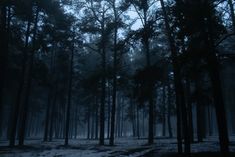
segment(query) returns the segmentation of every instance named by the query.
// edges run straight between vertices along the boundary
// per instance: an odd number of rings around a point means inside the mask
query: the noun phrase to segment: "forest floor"
[[[150,146],[146,145],[147,139],[124,138],[120,138],[116,140],[116,145],[112,147],[107,145],[108,146],[99,146],[97,140],[93,140],[79,139],[69,141],[70,145],[66,147],[63,144],[64,140],[55,140],[52,142],[43,142],[40,140],[27,140],[24,147],[9,148],[6,141],[0,141],[0,157],[126,157],[124,156],[133,157],[182,157],[177,154],[177,141],[174,139],[161,138],[157,138],[154,145]],[[214,138],[208,138],[202,143],[196,143],[192,144],[193,157],[220,157],[219,152],[219,145],[218,141]],[[230,151],[235,152],[235,138],[233,138],[230,144]],[[108,140],[104,142],[108,144]],[[234,154],[231,156],[235,156],[235,153]]]

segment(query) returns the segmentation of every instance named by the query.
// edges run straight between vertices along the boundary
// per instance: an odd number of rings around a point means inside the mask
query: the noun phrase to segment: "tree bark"
[[[187,104],[188,116],[187,114],[188,118],[189,124],[190,140],[192,144],[194,141],[194,131],[193,122],[192,107],[191,92],[191,87],[190,80],[188,79],[186,79],[186,85],[185,83],[186,87],[186,94]]]
[[[95,139],[98,139],[98,135],[99,125],[99,117],[98,113],[99,111],[98,112],[99,106],[98,99],[96,95],[95,97],[95,102],[97,107],[96,108],[95,114],[96,120],[95,133]]]
[[[90,107],[88,107],[87,114],[87,138],[89,141],[90,137]]]
[[[55,57],[54,50],[52,50],[50,58],[50,73],[52,74],[51,78],[52,77],[49,81],[49,90],[47,100],[47,105],[45,121],[44,132],[44,142],[48,141],[49,126],[51,119],[50,120],[52,107],[53,100],[52,100],[54,95],[55,87],[53,86],[55,82],[54,82],[56,78],[54,77],[56,77],[55,72]],[[54,45],[53,46],[54,48]]]
[[[19,112],[21,101],[23,90],[25,83],[26,79],[25,81],[26,64],[26,63],[28,60],[28,54],[27,54],[29,42],[30,30],[31,22],[32,21],[28,20],[26,33],[25,36],[24,55],[23,53],[22,69],[19,83],[19,87],[17,93],[16,101],[14,106],[13,109],[13,114],[12,121],[10,125],[11,125],[10,136],[10,142],[9,144],[12,148],[15,144],[15,140],[17,125],[19,114]]]
[[[50,122],[49,135],[49,139],[50,143],[52,141],[55,128],[55,114],[57,99],[58,93],[57,89],[58,91],[58,83],[57,81],[59,80],[56,80],[55,85],[55,89],[53,95],[52,107],[50,113],[51,111],[50,116]]]
[[[196,92],[197,104],[196,108],[197,120],[197,136],[198,142],[203,142],[204,134],[205,134],[204,130],[205,126],[204,120],[205,122],[205,115],[204,111],[205,105],[204,107],[205,103],[204,105],[203,95],[201,93],[203,92],[201,88],[202,84],[200,82],[200,74],[196,74],[198,75],[196,79]]]
[[[111,128],[110,141],[110,145],[114,145],[114,138],[115,124],[116,108],[116,100],[117,84],[117,75],[116,77],[117,73],[117,35],[118,31],[117,24],[117,15],[115,2],[117,1],[114,0],[113,4],[114,18],[115,25],[114,32],[114,51],[113,58],[114,56],[113,65],[113,84],[112,101],[112,106],[111,123]]]
[[[136,133],[139,140],[140,137],[140,119],[139,110],[139,106],[136,106],[136,130],[137,132]]]
[[[168,86],[168,97],[167,112],[167,118],[168,130],[169,138],[172,138],[173,136],[172,130],[171,119],[171,114],[172,102],[171,98],[172,99],[171,89],[169,80],[167,84]]]
[[[107,137],[109,140],[110,136],[110,131],[111,127],[110,129],[111,121],[111,88],[110,90],[111,86],[110,88],[110,83],[108,83],[108,96],[107,94],[108,102],[108,108],[107,123]]]
[[[227,124],[225,108],[224,100],[223,96],[221,83],[219,71],[219,66],[214,45],[214,40],[212,32],[213,29],[212,24],[212,10],[214,10],[215,9],[209,7],[208,12],[207,19],[208,17],[208,24],[207,22],[208,28],[208,33],[205,33],[205,41],[207,46],[208,56],[206,59],[209,66],[209,73],[212,84],[213,90],[214,102],[218,127],[220,144],[220,149],[224,156],[229,156],[229,141]]]
[[[70,123],[71,107],[72,92],[73,76],[73,66],[74,62],[73,64],[74,56],[74,44],[71,51],[70,66],[69,80],[68,89],[67,107],[66,120],[65,136],[65,143],[64,143],[67,147],[68,143],[69,133]]]
[[[19,128],[19,146],[23,146],[24,144],[25,134],[27,121],[29,106],[30,93],[32,83],[33,75],[33,67],[34,61],[35,45],[36,47],[35,43],[38,26],[38,25],[39,7],[37,7],[35,15],[34,28],[32,42],[32,51],[31,49],[30,54],[28,72],[26,78],[27,79],[26,83],[25,92],[25,97],[22,106],[23,109],[21,122]]]
[[[106,91],[106,54],[105,37],[105,26],[104,24],[105,16],[103,12],[101,26],[102,31],[101,35],[102,41],[101,40],[102,50],[102,76],[101,91],[101,95],[100,112],[100,132],[99,143],[100,145],[104,145],[104,141],[105,127],[105,107]]]
[[[48,95],[48,99],[47,102],[48,100],[47,104],[46,113],[45,121],[44,132],[44,136],[43,140],[44,142],[48,141],[48,136],[49,122],[50,111],[51,107],[51,103],[52,89],[54,87],[50,87]]]
[[[160,0],[161,5],[164,17],[167,34],[168,39],[171,51],[171,56],[173,64],[174,79],[176,98],[177,118],[177,133],[178,149],[178,153],[182,153],[182,149],[181,122],[181,113],[182,115],[183,123],[184,128],[183,128],[185,144],[185,152],[186,154],[190,154],[190,141],[187,122],[186,109],[184,96],[183,92],[183,88],[181,80],[179,62],[178,64],[177,57],[177,49],[172,35],[172,31],[171,31],[169,22],[167,14],[163,0]],[[181,112],[182,109],[182,114]]]
[[[163,117],[162,122],[162,136],[164,136],[165,138],[166,134],[166,102],[165,98],[166,100],[165,96],[166,98],[165,86],[163,86],[163,90],[162,95],[163,93],[162,100],[163,98],[162,102],[163,108],[162,119]]]
[[[136,118],[135,114],[136,116],[135,111],[135,105],[132,99],[133,98],[129,98],[130,105],[131,109],[131,117],[132,127],[132,131],[133,137],[136,137],[136,126],[135,119]]]
[[[10,17],[10,12],[8,8],[8,13],[7,12],[7,8],[6,4],[2,4],[1,8],[0,9],[0,22],[1,20],[0,31],[1,36],[0,39],[0,76],[1,76],[0,79],[0,136],[1,136],[3,113],[2,114],[3,106],[3,91],[5,79],[7,63],[8,53],[8,47],[10,28],[9,29],[10,25],[9,23]],[[8,14],[8,16],[6,15]]]

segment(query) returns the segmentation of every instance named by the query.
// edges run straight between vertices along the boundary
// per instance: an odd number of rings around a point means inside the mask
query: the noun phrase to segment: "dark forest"
[[[0,0],[0,157],[144,157],[235,157],[235,4],[235,0]]]

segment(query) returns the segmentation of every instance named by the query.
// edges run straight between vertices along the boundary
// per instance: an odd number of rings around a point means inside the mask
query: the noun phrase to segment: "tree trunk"
[[[166,94],[165,90],[165,86],[164,85],[162,94],[163,94],[162,98],[163,100],[162,101],[163,109],[162,118],[163,116],[162,123],[162,136],[164,136],[165,138],[166,134],[166,103],[165,98]]]
[[[98,135],[99,125],[99,115],[98,114],[99,110],[98,112],[99,106],[98,99],[96,95],[95,98],[95,102],[97,107],[96,108],[96,112],[95,110],[96,114],[95,112],[96,121],[95,134],[95,139],[98,139]]]
[[[150,96],[149,101],[149,123],[148,138],[148,144],[153,144],[154,142],[154,104],[153,99],[152,97],[154,96]]]
[[[123,97],[122,96],[121,109],[121,125],[120,132],[120,136],[123,137],[123,132],[124,118],[124,109],[125,103],[124,105],[125,101]]]
[[[201,120],[202,121],[201,117],[202,113],[202,106],[200,105],[203,105],[198,103],[196,108],[197,118],[197,136],[198,142],[203,142],[202,127],[202,126],[201,122],[202,124]]]
[[[211,106],[208,106],[208,111],[207,109],[208,113],[208,130],[209,136],[212,136],[213,131],[211,130],[213,130],[212,123],[212,119]]]
[[[136,123],[137,129],[136,127],[137,131],[137,136],[139,140],[140,137],[140,119],[139,112],[139,108],[140,107],[136,106]]]
[[[170,45],[171,53],[171,57],[173,62],[174,80],[176,97],[176,101],[177,117],[177,133],[178,149],[178,153],[182,153],[182,144],[181,125],[181,106],[185,105],[184,104],[183,92],[183,88],[182,86],[179,65],[177,59],[177,51],[172,34],[172,31],[171,31],[169,22],[167,14],[163,0],[160,0],[161,5],[163,12],[165,23],[167,34],[168,40]],[[190,153],[189,141],[187,140],[184,142],[187,143],[187,147],[184,148],[186,149],[188,154]],[[188,139],[188,131],[187,133],[185,128],[185,132],[184,136]]]
[[[19,146],[23,146],[24,145],[25,131],[26,131],[27,117],[29,106],[29,102],[30,98],[31,88],[33,76],[33,72],[34,56],[36,43],[35,43],[38,26],[38,25],[39,7],[37,7],[35,15],[34,28],[32,42],[32,49],[30,55],[28,69],[28,73],[26,77],[27,78],[25,90],[25,97],[22,106],[23,109],[21,122],[19,128]]]
[[[148,114],[149,112],[148,121],[148,144],[150,144],[150,145],[154,143],[154,108],[153,91],[153,86],[155,86],[151,83],[153,82],[148,82],[149,96],[148,101],[149,105]],[[147,68],[150,67],[151,63],[150,62],[150,56],[149,45],[149,41],[148,34],[146,34],[146,36],[144,40],[145,40],[144,44],[146,53],[146,64],[147,62],[146,66]]]
[[[94,139],[94,135],[95,129],[94,131],[95,127],[95,114],[94,110],[92,110],[92,114],[91,127],[91,139]]]
[[[189,119],[188,117],[189,121],[189,125],[190,135],[191,143],[195,142],[194,141],[194,134],[193,119],[192,108],[192,104],[191,101],[188,105],[188,115]]]
[[[7,9],[6,5],[3,4],[0,9],[0,21],[1,19],[0,32],[1,35],[0,40],[0,76],[1,76],[0,79],[0,137],[1,135],[2,126],[3,112],[2,114],[3,106],[3,91],[5,79],[7,63],[8,53],[8,48],[9,36],[8,38],[10,31],[10,24],[7,23],[9,23],[11,14],[10,13],[10,9],[8,9],[8,17],[7,14]]]
[[[193,122],[192,107],[191,93],[191,89],[190,86],[191,88],[190,80],[187,79],[186,82],[186,92],[187,106],[188,116],[187,114],[188,118],[189,123],[188,121],[189,126],[190,138],[191,143],[195,142],[194,141],[194,131]]]
[[[211,67],[210,72],[210,76],[212,81],[213,87],[214,100],[215,104],[216,115],[218,126],[219,135],[220,143],[220,148],[222,153],[225,153],[226,156],[229,151],[229,142],[227,124],[226,115],[224,105],[225,107],[222,94],[221,83],[219,74],[218,69],[218,63],[216,63],[215,58],[216,60],[216,56],[211,56],[209,60],[208,58],[208,61]]]
[[[117,96],[117,103],[118,101],[117,105],[116,109],[117,108],[116,120],[117,119],[115,122],[116,127],[115,130],[115,137],[118,137],[119,136],[119,132],[120,124],[119,126],[120,122],[120,103],[119,96]]]
[[[58,82],[56,81],[55,85],[55,89],[53,94],[53,98],[51,111],[50,116],[50,123],[49,136],[49,140],[51,143],[53,136],[54,132],[55,120],[55,111],[56,113],[55,109],[57,101],[58,91],[57,92],[58,88],[57,90],[58,86]]]
[[[172,31],[170,28],[170,26],[167,14],[165,8],[163,0],[160,0],[164,16],[165,24],[168,38],[170,46],[171,51],[171,55],[173,64],[174,77],[175,87],[176,98],[177,116],[177,132],[178,148],[178,152],[181,153],[182,151],[181,129],[180,115],[181,114],[182,114],[183,129],[185,145],[184,149],[186,154],[189,155],[191,151],[190,138],[188,127],[187,112],[184,95],[183,86],[181,81],[180,70],[179,64],[177,58],[177,49],[175,45],[174,39],[172,35]],[[181,113],[180,113],[180,109],[181,111]]]
[[[208,10],[208,30],[209,30],[208,34],[205,34],[205,39],[208,50],[208,53],[207,62],[209,66],[209,73],[212,84],[213,90],[214,102],[218,127],[220,144],[220,149],[224,156],[229,156],[229,140],[228,133],[226,116],[224,100],[223,101],[223,96],[221,83],[219,71],[219,65],[215,51],[213,34],[212,33],[213,28],[211,24],[212,24],[212,10]]]
[[[104,141],[105,127],[105,111],[106,89],[106,55],[105,36],[105,32],[104,17],[104,13],[102,16],[102,27],[101,25],[102,33],[101,37],[102,39],[101,43],[102,45],[102,76],[101,91],[101,95],[100,112],[100,132],[99,143],[100,145],[104,145]]]
[[[75,126],[74,131],[74,136],[76,140],[78,136],[78,120],[79,122],[78,115],[78,108],[76,104],[75,108],[75,112],[74,125]],[[97,109],[97,106],[96,107]]]
[[[68,143],[68,138],[69,134],[70,122],[71,106],[72,92],[73,76],[73,68],[74,52],[74,45],[71,51],[70,65],[70,69],[69,69],[70,71],[69,76],[70,74],[69,79],[68,89],[67,108],[66,121],[65,136],[65,143],[64,143],[67,147]]]
[[[133,137],[136,137],[136,128],[135,117],[136,119],[135,112],[135,103],[134,105],[133,101],[131,97],[129,100],[130,101],[131,109],[131,117],[132,127],[132,131]]]
[[[55,56],[54,51],[51,52],[50,61],[50,72],[52,75],[52,79],[48,80],[50,81],[49,84],[49,90],[47,100],[47,105],[45,121],[44,132],[44,137],[43,141],[45,142],[48,141],[49,126],[51,119],[50,120],[51,115],[52,105],[53,101],[52,103],[54,94],[55,87],[53,86],[55,82],[53,82],[52,80],[56,81],[55,80],[56,78],[55,71]]]
[[[111,116],[111,91],[110,87],[111,88],[109,83],[108,88],[108,96],[107,94],[108,102],[108,109],[107,124],[107,137],[109,140],[110,136],[110,125],[111,121],[110,123],[111,118],[110,120]]]
[[[48,141],[48,136],[49,122],[50,111],[51,107],[51,103],[52,89],[54,87],[50,87],[48,95],[48,99],[46,111],[45,125],[44,128],[44,138],[43,140],[44,142]]]
[[[168,97],[167,112],[167,118],[168,130],[169,138],[172,138],[173,136],[172,130],[171,119],[171,114],[172,102],[171,98],[172,99],[171,89],[169,80],[167,84],[168,86]]]
[[[10,142],[9,144],[11,147],[15,145],[15,140],[17,125],[18,120],[19,112],[21,101],[23,90],[25,82],[26,62],[28,61],[28,59],[27,54],[29,42],[30,30],[31,22],[32,21],[28,20],[25,40],[24,52],[23,59],[22,64],[23,62],[22,69],[19,84],[19,89],[18,87],[16,102],[13,108],[13,114],[12,121],[10,125],[11,125],[10,136]]]
[[[205,119],[204,110],[204,104],[205,106],[203,99],[202,90],[201,88],[202,84],[200,82],[200,78],[201,78],[199,74],[196,75],[198,75],[196,79],[196,92],[197,104],[196,108],[197,120],[197,134],[198,142],[202,142],[204,137],[204,132],[205,124],[204,126],[205,122],[204,124]]]
[[[87,139],[90,139],[90,107],[88,107],[87,114]]]
[[[142,137],[145,137],[146,135],[146,127],[145,116],[146,116],[144,108],[142,110]],[[139,122],[139,131],[140,129],[140,120]],[[139,133],[140,135],[140,130]],[[139,112],[137,113],[139,114]],[[139,117],[140,117],[141,116],[139,116]]]
[[[116,100],[117,84],[117,75],[116,77],[117,73],[117,35],[118,31],[117,24],[117,15],[115,2],[114,0],[113,6],[115,22],[114,35],[114,51],[113,58],[114,56],[113,65],[113,84],[112,101],[112,106],[111,123],[111,128],[110,141],[110,145],[114,145],[114,138],[115,124],[116,108]]]

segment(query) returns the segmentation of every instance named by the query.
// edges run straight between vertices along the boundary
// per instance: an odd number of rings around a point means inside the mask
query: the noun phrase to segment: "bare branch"
[[[230,37],[235,35],[235,32],[234,32],[227,34],[220,39],[215,45],[215,47],[217,47],[225,40]]]

